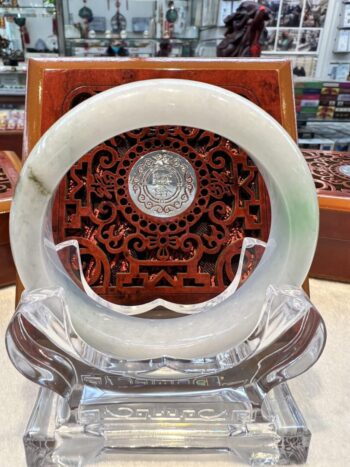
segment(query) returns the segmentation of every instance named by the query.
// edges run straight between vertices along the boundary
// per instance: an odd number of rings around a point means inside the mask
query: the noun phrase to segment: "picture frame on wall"
[[[319,48],[320,39],[321,33],[321,29],[316,29],[301,29],[300,32],[297,50],[304,53],[317,53]]]
[[[340,81],[347,81],[350,71],[350,64],[348,63],[343,63],[338,65],[336,75],[336,79]]]
[[[269,9],[270,13],[270,18],[269,20],[265,22],[266,27],[276,27],[278,23],[278,19],[280,11],[281,5],[281,0],[266,0],[262,3]]]
[[[328,8],[328,0],[306,0],[305,3],[303,22],[302,26],[305,28],[320,28],[324,27],[324,25]]]
[[[277,41],[276,50],[280,52],[295,52],[297,47],[298,37],[298,30],[296,29],[280,28],[278,32],[278,36]]]
[[[335,51],[338,52],[345,52],[349,51],[350,34],[350,30],[339,30],[336,42],[336,47]]]
[[[350,4],[346,4],[344,5],[343,18],[343,27],[350,27]]]
[[[296,56],[291,57],[293,73],[293,77],[302,78],[306,77],[309,78],[314,78],[317,64],[317,58],[313,56],[294,55]]]
[[[279,23],[280,27],[296,28],[300,27],[301,23],[303,9],[303,5],[304,1],[302,0],[282,0],[282,6],[280,14]]]

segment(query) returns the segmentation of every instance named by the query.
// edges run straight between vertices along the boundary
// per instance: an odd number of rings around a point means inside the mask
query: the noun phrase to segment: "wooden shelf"
[[[0,135],[6,136],[17,135],[22,135],[24,130],[19,130],[15,129],[17,130],[0,130]]]

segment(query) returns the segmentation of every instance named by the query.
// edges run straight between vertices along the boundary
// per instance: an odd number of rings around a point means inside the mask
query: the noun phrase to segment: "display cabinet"
[[[23,62],[27,54],[38,53],[58,53],[58,23],[56,13],[55,1],[39,0],[34,1],[28,0],[15,1],[0,1],[0,37],[6,41],[1,42],[0,47],[1,56],[5,64],[13,65],[16,62]]]
[[[333,15],[328,15],[327,19],[325,40],[323,42],[323,48],[318,69],[318,74],[329,79],[341,81],[348,80],[350,71],[350,1],[330,0],[330,8]]]
[[[101,56],[115,56],[148,57],[153,56],[176,57],[194,56],[199,42],[201,28],[203,27],[202,14],[204,7],[202,0],[180,0],[175,2],[166,0],[146,0],[141,2],[136,0],[122,1],[98,1],[65,0],[57,3],[57,7],[62,9],[64,42],[62,53],[69,56],[82,56],[86,57]]]
[[[55,2],[47,0],[15,0],[9,1],[1,0],[0,5],[0,57],[3,64],[0,68],[0,150],[10,150],[21,156],[22,148],[26,86],[26,60],[33,56],[58,56],[58,36],[63,37],[58,32],[58,26],[61,22],[57,20]]]
[[[26,83],[26,70],[22,67],[17,68],[5,67],[0,67],[0,149],[13,151],[20,156],[22,152],[23,129],[24,123],[25,89]]]
[[[58,9],[62,8],[64,44],[61,53],[72,56],[162,56],[178,57],[185,56],[215,57],[217,44],[224,38],[225,29],[224,19],[242,5],[242,1],[214,0],[145,0],[141,2],[137,0],[123,0],[119,1],[109,0],[98,1],[94,0],[61,0],[56,2]],[[315,76],[317,61],[324,34],[324,29],[328,11],[328,0],[270,0],[258,1],[270,9],[270,17],[262,42],[263,56],[287,56],[292,60],[296,75]]]
[[[348,151],[350,146],[350,82],[306,80],[302,80],[295,83],[295,99],[297,115],[299,139],[299,144],[301,148],[339,151]]]

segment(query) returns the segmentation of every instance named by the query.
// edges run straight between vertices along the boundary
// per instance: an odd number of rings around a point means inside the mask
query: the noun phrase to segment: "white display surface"
[[[346,408],[350,406],[350,397],[348,383],[350,368],[349,314],[350,284],[314,280],[310,279],[310,284],[312,300],[316,308],[320,310],[327,324],[328,332],[327,343],[322,357],[312,369],[289,383],[294,397],[307,421],[313,435],[308,458],[307,467],[348,467],[348,450],[349,417]],[[27,422],[31,414],[38,391],[38,386],[24,378],[12,365],[5,348],[5,330],[13,314],[15,299],[15,287],[0,289],[0,363],[3,375],[6,375],[6,384],[2,385],[0,392],[2,400],[6,401],[0,414],[0,437],[1,467],[26,467],[23,443],[20,442]],[[167,454],[161,453],[157,456],[149,451],[138,454],[133,450],[129,455],[120,453],[109,455],[87,465],[97,467],[242,467],[248,464],[234,459],[223,452],[219,455],[207,453],[196,456],[193,452],[181,454],[179,452]],[[340,342],[342,351],[338,352]]]
[[[313,181],[305,160],[293,140],[275,120],[251,102],[233,93],[212,85],[186,80],[161,79],[137,82],[117,87],[93,97],[76,107],[59,120],[40,140],[25,163],[16,191],[11,214],[11,242],[15,261],[21,280],[27,289],[63,286],[75,330],[89,345],[116,358],[140,360],[165,356],[188,359],[215,355],[238,345],[251,335],[259,322],[268,284],[301,285],[311,265],[318,234],[318,204]],[[242,147],[253,159],[265,180],[271,200],[272,220],[270,235],[265,253],[259,265],[247,282],[234,294],[214,307],[193,315],[173,319],[153,320],[123,315],[93,301],[54,265],[60,264],[56,251],[45,246],[46,238],[52,239],[51,226],[43,233],[48,224],[48,211],[51,199],[62,177],[79,158],[98,144],[116,135],[139,128],[156,125],[182,125],[200,128],[222,135]]]

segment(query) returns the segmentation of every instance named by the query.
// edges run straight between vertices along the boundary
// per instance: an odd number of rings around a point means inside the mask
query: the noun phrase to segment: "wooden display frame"
[[[139,80],[155,78],[176,78],[197,80],[217,85],[241,94],[263,108],[282,124],[292,137],[296,140],[297,134],[294,105],[292,77],[290,62],[283,60],[208,60],[130,59],[116,60],[104,59],[91,61],[82,59],[43,60],[30,60],[28,74],[27,107],[27,117],[24,142],[24,158],[26,158],[43,133],[62,115],[69,110],[68,100],[90,87],[96,92],[117,85]],[[22,288],[17,287],[17,299]]]
[[[0,287],[15,284],[16,272],[11,253],[9,235],[9,215],[12,199],[20,170],[21,168],[21,163],[15,152],[10,151],[0,151],[0,256],[1,260],[0,267]]]

